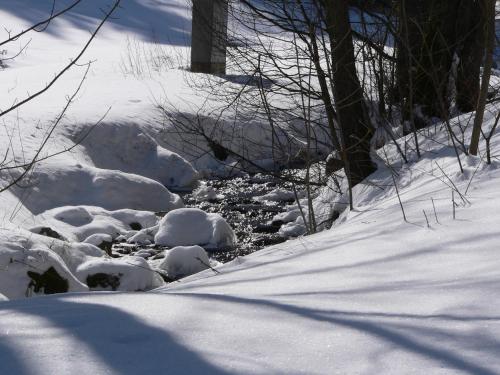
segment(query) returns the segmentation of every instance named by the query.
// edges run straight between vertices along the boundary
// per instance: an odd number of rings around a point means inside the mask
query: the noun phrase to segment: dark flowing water
[[[210,213],[218,213],[228,222],[235,232],[238,241],[235,248],[207,249],[210,257],[222,262],[227,262],[238,256],[243,256],[270,245],[283,242],[287,239],[279,235],[278,231],[282,222],[272,222],[273,217],[277,214],[286,211],[286,206],[294,202],[293,197],[286,197],[282,200],[267,200],[260,198],[276,189],[288,191],[290,196],[293,189],[291,184],[270,176],[256,174],[224,179],[204,180],[206,186],[214,189],[216,196],[211,199],[202,199],[194,192],[180,193],[186,207],[196,207]],[[155,259],[163,257],[164,248],[153,245],[145,246],[132,245],[121,243],[113,244],[113,255],[117,257],[127,254],[142,256],[147,259]]]

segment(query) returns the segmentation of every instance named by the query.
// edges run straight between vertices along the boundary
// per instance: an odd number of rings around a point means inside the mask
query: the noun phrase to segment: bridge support
[[[191,71],[198,72],[216,74],[225,74],[226,70],[227,21],[228,19],[228,4],[227,0],[193,0],[192,27],[191,58]]]

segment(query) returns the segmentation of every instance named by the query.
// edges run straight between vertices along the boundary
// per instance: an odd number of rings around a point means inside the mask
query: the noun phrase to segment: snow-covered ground
[[[461,155],[464,173],[459,168],[444,127],[438,125],[419,134],[423,157],[404,166],[392,144],[378,151],[379,169],[365,183],[356,187],[354,209],[345,211],[331,230],[287,242],[213,268],[200,244],[234,241],[232,232],[221,218],[181,209],[182,203],[168,188],[192,187],[198,176],[191,162],[168,149],[154,103],[165,94],[187,113],[200,99],[184,79],[189,33],[189,11],[182,0],[126,0],[84,57],[86,61],[96,59],[77,98],[42,154],[54,154],[82,140],[76,147],[37,165],[28,185],[0,193],[0,374],[421,374],[500,374],[500,256],[499,134],[492,138],[493,165],[487,166],[482,159]],[[1,109],[41,87],[74,55],[101,13],[93,1],[85,1],[68,16],[53,22],[45,33],[35,33],[28,49],[2,70]],[[30,161],[68,96],[77,88],[85,68],[73,69],[45,95],[3,118],[0,146],[10,163]],[[179,237],[175,247],[157,266],[171,275],[206,270],[166,286],[146,261],[137,257],[109,258],[96,246],[120,236],[138,241],[169,240],[173,229]],[[8,30],[19,30],[49,13],[52,1],[24,0],[0,0],[0,18]],[[141,46],[143,59],[160,44],[173,59],[167,69],[150,72],[130,66],[131,46]],[[51,277],[53,291],[68,290],[73,293],[17,300],[37,293]],[[326,190],[316,202],[317,208],[328,210],[335,196]],[[110,113],[88,138],[81,139],[111,105]],[[498,108],[490,104],[484,128],[491,127]],[[37,234],[55,227],[64,241]],[[145,290],[149,292],[85,292],[90,289]],[[2,185],[18,172],[4,171],[0,175]],[[169,219],[204,216],[192,224]],[[301,221],[295,213],[289,213],[290,229]],[[151,211],[171,211],[160,222]],[[397,186],[407,222],[403,216],[394,182]],[[58,8],[70,1],[57,1]],[[9,44],[8,53],[18,49]]]
[[[500,374],[500,325],[498,292],[500,285],[500,260],[498,256],[500,209],[498,190],[500,171],[497,164],[487,167],[474,158],[463,158],[466,170],[462,176],[448,147],[434,147],[429,149],[421,160],[402,170],[397,181],[408,222],[403,221],[397,197],[389,183],[390,174],[387,169],[378,171],[371,180],[386,188],[364,187],[355,209],[344,217],[344,221],[331,230],[266,249],[217,268],[217,273],[209,270],[148,293],[111,293],[71,294],[0,303],[0,362],[4,373],[14,374],[85,373],[140,374],[158,372],[181,374],[300,374]],[[453,219],[450,183],[438,168],[438,164],[463,195],[471,181],[464,203],[456,192],[456,220]],[[495,155],[500,151],[500,140],[497,135],[494,146]],[[423,209],[429,220],[428,228]]]

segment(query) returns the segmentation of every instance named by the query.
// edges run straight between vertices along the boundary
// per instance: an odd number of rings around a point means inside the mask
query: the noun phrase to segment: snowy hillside
[[[346,374],[420,374],[496,374],[500,372],[498,355],[500,328],[498,313],[499,261],[498,252],[500,209],[498,194],[499,170],[497,164],[487,168],[476,159],[463,159],[467,167],[464,177],[458,173],[456,162],[446,147],[439,148],[430,146],[422,161],[402,170],[398,182],[408,222],[403,221],[398,201],[391,188],[367,187],[356,209],[332,230],[267,249],[220,267],[217,274],[210,270],[148,293],[66,295],[2,303],[0,364],[6,373],[27,374],[72,373],[77,369],[84,374],[99,373],[134,374],[166,371],[177,374],[213,374],[256,373],[313,374],[333,373]],[[453,221],[450,182],[463,194],[471,181],[464,204],[460,199]],[[388,170],[382,170],[373,176],[373,181],[383,185],[391,179]],[[495,138],[495,153],[500,152],[500,138]],[[449,177],[450,181],[439,172],[438,164]],[[436,203],[436,217],[432,208],[431,197]],[[427,214],[430,227],[426,225],[423,209]]]
[[[379,169],[354,189],[354,209],[347,209],[345,200],[326,188],[314,202],[316,212],[341,207],[343,211],[331,229],[278,244],[222,265],[207,256],[205,249],[231,247],[238,240],[223,216],[185,207],[180,192],[194,188],[208,169],[222,167],[208,155],[194,158],[164,131],[167,125],[156,109],[160,101],[167,101],[188,119],[197,116],[193,109],[213,104],[192,83],[196,76],[184,70],[189,61],[190,9],[184,0],[125,0],[81,59],[82,64],[92,60],[90,67],[76,65],[43,95],[1,118],[0,149],[6,156],[0,167],[0,188],[15,180],[35,156],[40,161],[24,180],[0,195],[0,374],[423,374],[500,374],[500,229],[500,163],[500,136],[498,127],[491,140],[492,165],[485,164],[485,143],[481,140],[479,157],[460,155],[461,170],[443,122],[419,132],[421,159],[412,152],[412,134],[396,140],[401,148],[408,148],[409,163],[404,163],[394,143],[381,147],[374,156]],[[51,22],[45,32],[29,34],[5,47],[10,56],[29,42],[29,46],[0,72],[2,110],[45,86],[70,59],[74,58],[113,1],[84,1],[67,14]],[[0,0],[0,21],[7,31],[18,32],[50,14],[52,2],[36,0]],[[120,239],[125,246],[154,244],[173,248],[163,257],[151,256],[147,247],[135,256],[112,257],[109,246]],[[494,125],[500,105],[488,104],[484,125],[486,132]],[[458,132],[471,114],[452,117],[450,126]],[[266,142],[257,122],[243,133]],[[294,230],[300,215],[291,212],[282,230]],[[63,107],[76,91],[75,101],[54,128]],[[200,185],[200,200],[218,195]],[[56,1],[56,9],[62,9],[72,1]],[[265,198],[271,200],[283,194],[277,189]],[[463,134],[467,144],[470,134],[469,128]],[[43,292],[68,293],[42,296]],[[500,78],[494,75],[492,82],[497,86]],[[46,138],[47,145],[36,155]]]

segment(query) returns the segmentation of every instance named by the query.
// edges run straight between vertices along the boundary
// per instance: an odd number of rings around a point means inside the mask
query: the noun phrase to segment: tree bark
[[[457,38],[457,54],[459,61],[457,68],[456,85],[457,94],[456,101],[457,108],[463,112],[469,112],[475,109],[479,97],[480,85],[480,68],[484,52],[484,33],[483,26],[485,22],[484,14],[481,10],[480,1],[461,0],[459,7],[456,30]]]
[[[458,0],[401,0],[399,4],[400,10],[400,30],[398,38],[398,84],[400,91],[400,99],[403,104],[405,118],[409,118],[409,111],[414,111],[417,106],[421,108],[423,115],[431,117],[447,117],[449,108],[448,85],[453,59],[455,40],[455,23]],[[415,124],[417,128],[425,127],[425,122],[420,121]]]
[[[483,10],[486,21],[484,25],[484,34],[486,37],[486,57],[485,62],[479,95],[471,138],[470,148],[469,150],[470,154],[476,156],[478,153],[479,142],[488,92],[489,84],[493,62],[493,56],[495,44],[495,0],[481,0],[482,10]]]
[[[333,82],[333,90],[341,136],[342,150],[346,173],[351,187],[359,183],[374,171],[375,167],[370,158],[370,141],[373,131],[366,109],[362,89],[356,71],[354,50],[351,27],[349,21],[349,7],[348,0],[325,0],[324,5],[326,16],[326,27],[331,43]]]

